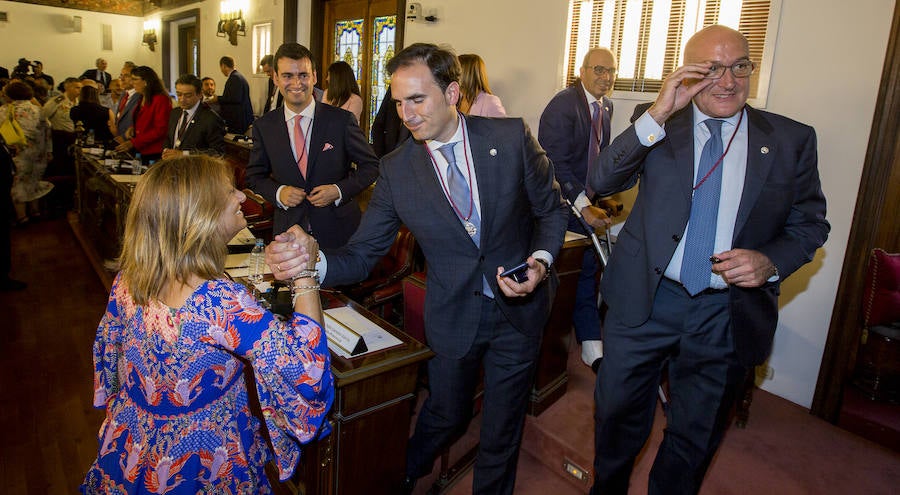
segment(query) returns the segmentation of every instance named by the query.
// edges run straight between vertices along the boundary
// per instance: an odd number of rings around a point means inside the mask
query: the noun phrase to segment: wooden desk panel
[[[332,371],[336,384],[335,401],[329,416],[334,429],[329,438],[305,447],[303,454],[304,458],[292,483],[282,485],[292,493],[303,487],[306,494],[341,495],[365,494],[369,495],[390,494],[404,477],[411,413],[416,400],[415,389],[419,365],[434,354],[427,347],[356,303],[337,293],[322,293],[325,308],[348,306],[384,328],[402,341],[402,345],[349,360],[332,354]]]

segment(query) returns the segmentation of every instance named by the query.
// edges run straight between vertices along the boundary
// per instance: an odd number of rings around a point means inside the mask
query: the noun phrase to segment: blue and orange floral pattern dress
[[[300,457],[300,445],[330,433],[326,417],[335,396],[326,339],[321,325],[298,312],[286,323],[262,308],[241,284],[225,279],[204,282],[176,311],[157,301],[136,307],[122,278],[116,277],[94,344],[94,405],[108,411],[99,433],[99,453],[81,488],[82,493],[126,494],[272,493],[263,466],[274,456],[281,480],[291,477]],[[250,412],[242,361],[251,364],[260,403],[274,451],[270,449],[260,431],[261,424]]]

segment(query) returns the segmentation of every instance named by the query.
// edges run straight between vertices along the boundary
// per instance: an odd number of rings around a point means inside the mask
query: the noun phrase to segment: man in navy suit
[[[121,97],[116,104],[115,113],[117,134],[115,139],[120,144],[125,141],[125,134],[128,129],[133,127],[134,119],[134,113],[143,96],[135,90],[133,86],[131,74],[136,65],[130,61],[126,61],[120,73],[119,79],[121,83],[123,92]]]
[[[95,60],[96,69],[88,69],[83,72],[79,79],[88,79],[93,80],[103,85],[103,92],[107,92],[111,79],[111,75],[106,70],[108,62],[102,57]]]
[[[253,146],[248,164],[246,180],[249,187],[277,206],[274,217],[274,233],[280,233],[297,224],[316,238],[323,247],[334,248],[344,245],[359,225],[361,211],[356,196],[373,183],[378,174],[378,161],[352,114],[344,110],[316,102],[312,94],[316,76],[312,55],[307,48],[295,43],[284,43],[275,54],[276,76],[284,101],[283,105],[257,119],[252,128]]]
[[[176,94],[181,111],[172,111],[170,115],[167,134],[162,155],[162,159],[173,158],[183,154],[202,153],[217,156],[224,156],[225,148],[224,144],[225,126],[224,121],[202,101],[202,83],[200,79],[192,74],[186,74],[179,77],[175,82]]]
[[[612,101],[605,95],[613,88],[617,66],[615,55],[607,48],[598,47],[590,50],[584,56],[579,78],[574,84],[555,95],[541,114],[538,139],[553,164],[558,182],[564,186],[564,193],[592,228],[607,228],[610,222],[607,212],[594,204],[593,192],[586,188],[589,161],[610,143],[610,121],[613,109]],[[595,250],[585,250],[582,267],[577,286],[573,323],[577,340],[582,346],[582,361],[596,370],[603,355],[599,311],[597,304],[597,282],[598,260]],[[569,230],[588,234],[573,213],[569,221]]]
[[[526,406],[540,347],[541,336],[559,280],[550,266],[563,241],[568,215],[549,160],[521,119],[488,119],[458,114],[460,64],[453,53],[434,45],[418,43],[401,50],[387,65],[392,75],[391,90],[398,113],[413,137],[382,159],[380,175],[362,223],[346,247],[336,251],[325,250],[319,268],[325,285],[340,285],[362,280],[391,246],[402,223],[416,238],[428,263],[425,315],[427,343],[437,355],[428,363],[429,391],[407,451],[407,476],[398,492],[410,492],[416,479],[429,473],[439,452],[466,429],[481,366],[484,370],[484,400],[479,453],[475,464],[473,493],[495,495],[512,493]],[[267,249],[267,261],[280,278],[296,274],[299,258],[276,241]],[[520,283],[498,274],[526,260],[528,280]],[[312,253],[310,237],[295,228],[289,233]]]
[[[253,113],[249,85],[245,77],[235,69],[234,58],[224,55],[220,60],[220,71],[227,77],[222,95],[216,97],[215,102],[219,105],[221,117],[225,120],[228,132],[236,134],[244,134],[253,121]]]
[[[640,189],[633,210],[622,230],[600,286],[608,308],[604,328],[605,355],[596,383],[595,482],[592,494],[626,494],[634,460],[651,431],[660,372],[667,365],[670,393],[667,428],[649,478],[649,493],[690,494],[698,492],[707,468],[722,438],[737,388],[748,368],[763,363],[770,351],[777,322],[779,283],[812,258],[830,232],[817,167],[815,131],[811,127],[746,105],[753,66],[745,37],[728,27],[713,25],[698,32],[685,44],[683,65],[666,78],[655,102],[645,112],[638,108],[635,122],[602,151],[598,166],[591,171],[588,184],[599,193],[611,193],[632,187],[640,178]]]

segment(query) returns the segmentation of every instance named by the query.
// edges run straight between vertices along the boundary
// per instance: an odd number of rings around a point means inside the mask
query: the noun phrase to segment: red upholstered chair
[[[867,268],[866,283],[863,296],[862,321],[863,326],[854,375],[853,384],[872,400],[900,403],[900,253],[889,253],[877,248],[872,250]]]
[[[402,284],[403,278],[413,272],[416,247],[415,238],[405,226],[401,226],[394,243],[389,251],[376,265],[368,278],[360,283],[339,288],[345,295],[392,323],[397,323],[400,315],[400,308],[398,304],[402,302],[403,293]]]
[[[273,234],[273,219],[274,209],[272,204],[267,201],[261,196],[249,189],[243,189],[243,193],[247,196],[247,200],[241,205],[241,209],[247,222],[248,229],[258,238],[262,238],[267,244],[271,241]]]

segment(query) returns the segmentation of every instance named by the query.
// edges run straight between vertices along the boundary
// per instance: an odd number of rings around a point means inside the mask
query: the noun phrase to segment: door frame
[[[162,49],[162,74],[160,74],[164,84],[164,87],[168,87],[168,81],[172,81],[171,72],[171,45],[170,38],[171,24],[186,19],[193,17],[198,35],[198,60],[197,65],[198,77],[202,77],[202,45],[202,21],[200,9],[196,8],[180,12],[163,18],[161,23]],[[174,92],[174,87],[170,88]]]
[[[896,145],[900,132],[900,69],[900,1],[895,8],[867,150],[840,279],[812,406],[811,413],[833,423],[840,419],[844,388],[848,383],[855,363],[862,326],[862,300],[865,282],[865,271],[870,251],[877,246],[891,252],[900,252],[900,230],[895,212],[900,211],[900,146]]]

